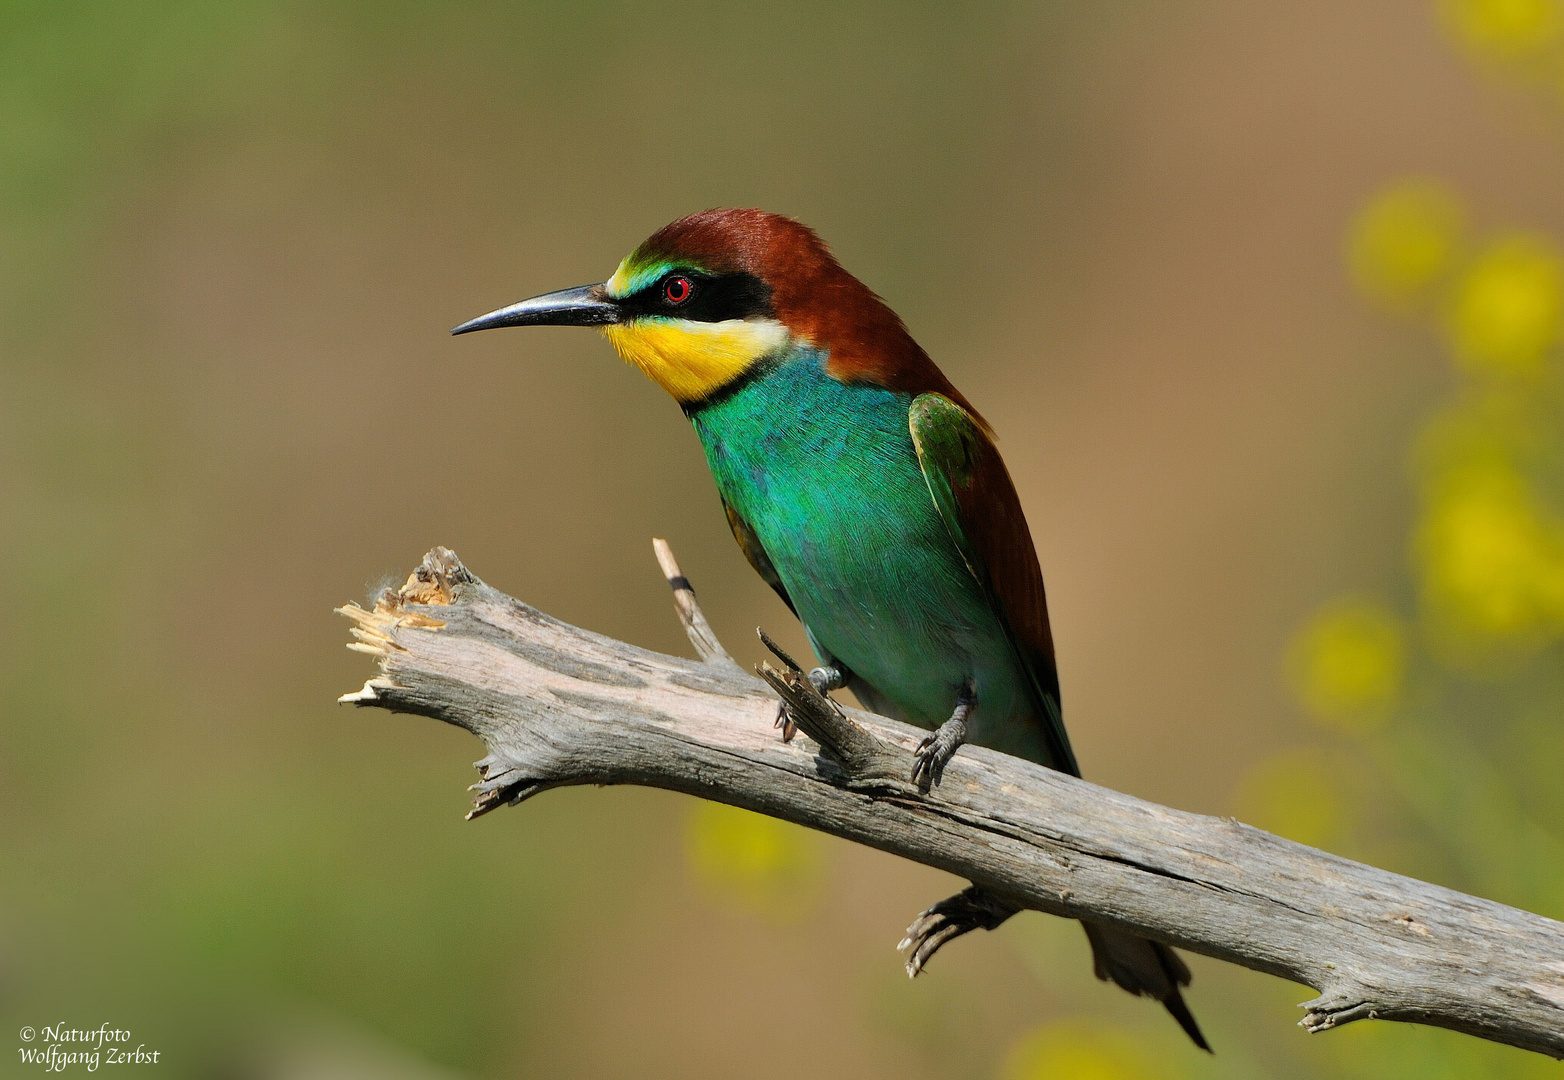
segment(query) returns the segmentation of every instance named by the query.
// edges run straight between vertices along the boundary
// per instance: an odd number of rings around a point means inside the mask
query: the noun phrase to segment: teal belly
[[[964,564],[929,494],[908,430],[909,396],[866,386],[845,386],[825,375],[818,352],[800,349],[779,367],[691,416],[720,492],[755,531],[781,578],[818,653],[840,661],[911,721],[932,728],[950,717],[959,688],[971,681],[979,699],[972,730],[973,741],[1041,761],[1031,686],[984,591]]]

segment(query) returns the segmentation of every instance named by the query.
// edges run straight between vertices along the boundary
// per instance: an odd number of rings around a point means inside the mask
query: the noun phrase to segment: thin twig
[[[698,656],[709,664],[725,664],[739,670],[738,665],[723,647],[700,606],[692,585],[681,569],[668,543],[663,538],[654,538],[652,542],[657,560],[668,583],[673,591],[676,609],[681,623]]]

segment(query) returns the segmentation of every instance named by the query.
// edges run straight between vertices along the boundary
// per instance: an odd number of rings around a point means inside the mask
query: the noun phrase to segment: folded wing
[[[1033,688],[1051,767],[1079,776],[1079,769],[1062,722],[1059,685],[1041,571],[1016,490],[989,432],[969,411],[941,393],[924,393],[913,399],[908,423],[930,494],[969,570],[984,589]]]

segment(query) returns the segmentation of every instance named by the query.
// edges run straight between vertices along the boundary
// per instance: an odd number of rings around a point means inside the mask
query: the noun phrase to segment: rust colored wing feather
[[[986,590],[1009,635],[1013,647],[1032,684],[1054,767],[1079,776],[1079,769],[1063,725],[1057,671],[1041,571],[1020,502],[1005,464],[985,427],[971,412],[941,393],[924,393],[913,399],[908,424],[930,492],[951,535],[973,575]]]
[[[772,587],[796,617],[797,612],[778,573],[755,532],[745,519],[724,499],[723,506],[734,537],[750,565],[765,582]]]

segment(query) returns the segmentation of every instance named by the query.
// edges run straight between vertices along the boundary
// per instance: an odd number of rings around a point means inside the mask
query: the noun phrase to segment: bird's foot
[[[765,646],[794,673],[803,675],[815,692],[830,702],[829,693],[846,686],[851,677],[845,666],[835,662],[812,669],[806,674],[794,659],[762,630],[758,632]],[[774,727],[781,729],[783,742],[789,742],[797,734],[798,726],[787,702],[779,699]]]
[[[957,703],[952,715],[931,735],[922,740],[914,754],[914,762],[911,774],[912,782],[925,791],[940,782],[945,767],[968,736],[967,719],[977,704],[975,694],[969,683],[958,692]]]
[[[805,677],[816,693],[830,701],[829,692],[844,687],[848,681],[841,668],[834,666],[828,667],[817,667],[809,671]],[[781,729],[783,742],[790,742],[798,730],[798,726],[792,714],[792,708],[787,702],[779,699],[776,720],[774,726]]]
[[[975,885],[932,906],[923,912],[908,929],[897,949],[906,955],[906,969],[909,977],[916,977],[935,953],[946,943],[968,932],[978,929],[993,930],[1021,909],[1017,906]]]

